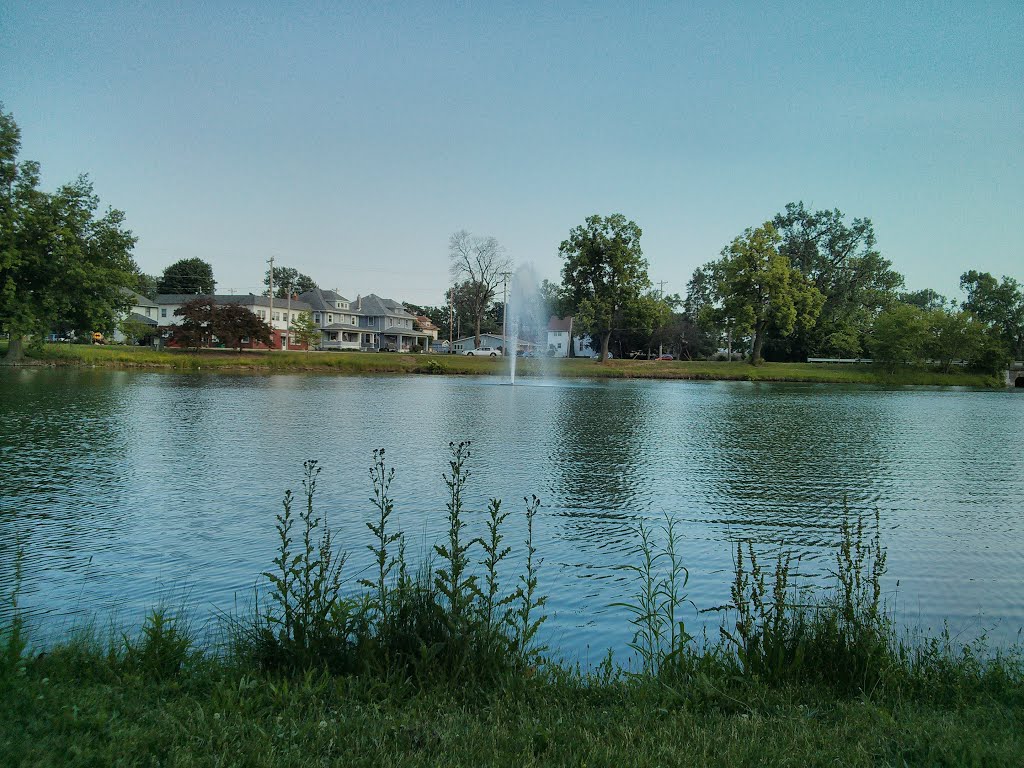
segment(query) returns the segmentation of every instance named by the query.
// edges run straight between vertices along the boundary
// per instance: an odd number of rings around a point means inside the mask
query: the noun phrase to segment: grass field
[[[508,375],[508,359],[461,356],[385,353],[279,352],[247,352],[241,353],[207,350],[198,353],[130,347],[51,344],[31,353],[36,361],[58,365],[85,365],[152,368],[182,371],[321,372],[352,375],[371,374]],[[999,376],[965,372],[941,373],[923,368],[903,368],[891,373],[871,365],[839,365],[796,363],[765,363],[756,367],[740,362],[611,360],[601,364],[589,359],[552,359],[543,361],[546,371],[558,377],[770,381],[871,384],[889,386],[912,385],[988,387],[1000,387],[1004,384]],[[541,361],[521,359],[517,363],[517,377],[532,377],[542,372]]]

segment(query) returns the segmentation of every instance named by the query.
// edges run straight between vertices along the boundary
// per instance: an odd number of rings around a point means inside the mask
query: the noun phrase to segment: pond
[[[886,598],[906,624],[939,632],[945,620],[961,638],[986,633],[997,642],[1013,642],[1024,620],[1024,401],[1019,392],[726,382],[522,380],[512,388],[493,378],[411,376],[365,377],[148,373],[99,369],[20,369],[0,373],[0,586],[10,586],[17,530],[26,550],[21,600],[37,644],[80,622],[136,621],[157,601],[186,602],[200,621],[248,605],[261,572],[270,566],[276,544],[274,520],[286,488],[300,492],[303,460],[316,458],[321,466],[319,504],[350,556],[346,567],[353,584],[370,563],[371,449],[382,447],[396,472],[391,494],[414,561],[421,561],[446,531],[445,484],[449,441],[472,441],[467,497],[471,530],[481,532],[488,498],[499,497],[512,512],[506,531],[517,573],[525,530],[523,497],[535,493],[543,503],[536,525],[542,591],[549,595],[546,641],[568,658],[594,664],[609,647],[622,654],[631,636],[625,610],[611,606],[633,595],[639,522],[662,525],[667,515],[679,521],[690,597],[700,610],[726,603],[736,541],[750,541],[765,560],[784,550],[797,554],[803,583],[820,585],[833,565],[843,510],[878,518],[887,555]],[[721,615],[690,613],[687,628],[717,628]]]

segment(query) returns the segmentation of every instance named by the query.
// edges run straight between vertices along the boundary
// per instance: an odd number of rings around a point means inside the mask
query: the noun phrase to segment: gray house
[[[376,351],[410,351],[417,346],[424,350],[428,349],[432,339],[430,333],[417,328],[416,317],[407,311],[401,303],[372,294],[350,301],[335,291],[316,289],[299,295],[299,300],[310,306],[314,322],[322,329],[321,349]]]
[[[371,334],[366,333],[360,328],[358,315],[353,310],[350,301],[335,291],[318,288],[300,295],[299,299],[310,306],[313,320],[321,329],[320,349],[340,350],[344,349],[359,350],[372,344]]]
[[[413,347],[418,347],[422,350],[428,350],[432,339],[429,333],[418,329],[415,316],[407,311],[403,305],[393,300],[371,294],[364,297],[358,297],[352,306],[359,321],[359,327],[365,334],[372,334],[375,338],[369,347],[364,345],[363,350],[412,351]]]

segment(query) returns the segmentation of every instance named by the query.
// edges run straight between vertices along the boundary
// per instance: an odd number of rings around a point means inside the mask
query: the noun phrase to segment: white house
[[[125,287],[121,292],[131,297],[133,303],[127,313],[118,319],[112,335],[112,340],[118,344],[123,344],[128,340],[120,326],[123,321],[130,320],[146,325],[150,328],[154,336],[156,336],[158,323],[157,317],[159,308],[157,303]]]
[[[291,325],[298,317],[300,313],[311,310],[310,305],[301,300],[275,297],[275,298],[251,294],[202,296],[191,294],[158,294],[155,299],[159,312],[158,322],[161,329],[169,331],[182,322],[182,317],[175,315],[175,311],[188,302],[200,298],[212,299],[216,305],[237,304],[249,310],[266,322],[271,328],[274,349],[284,349],[286,340],[290,349],[302,349],[293,339],[288,338]],[[256,348],[263,348],[263,344],[256,344]]]
[[[572,343],[573,316],[569,316],[562,318],[552,315],[547,326],[547,355],[562,358],[569,356]]]

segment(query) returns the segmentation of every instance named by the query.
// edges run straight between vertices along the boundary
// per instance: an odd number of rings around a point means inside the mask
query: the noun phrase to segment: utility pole
[[[285,320],[286,326],[285,342],[284,347],[287,351],[290,345],[290,328],[291,306],[291,300],[293,287],[290,282],[288,287],[287,308],[287,312]]]
[[[272,255],[268,261],[270,266],[269,277],[269,300],[268,323],[271,328],[271,341],[273,341],[273,276],[274,278],[273,271],[274,258]]]
[[[664,298],[664,285],[668,282],[663,280],[659,282],[659,300]],[[663,343],[659,339],[659,359],[663,353]]]
[[[503,355],[508,356],[507,339],[507,320],[508,316],[507,307],[507,283],[511,273],[506,271],[501,273],[503,277],[503,314],[502,337],[503,338],[502,347]]]

